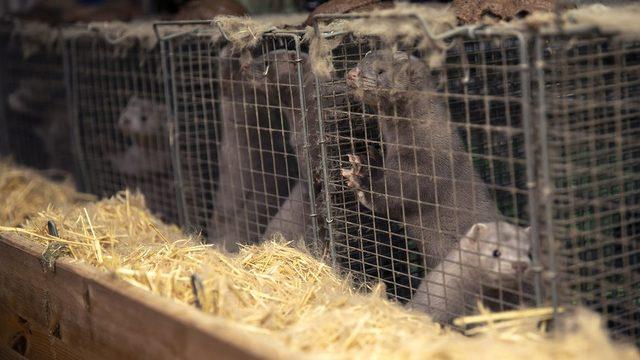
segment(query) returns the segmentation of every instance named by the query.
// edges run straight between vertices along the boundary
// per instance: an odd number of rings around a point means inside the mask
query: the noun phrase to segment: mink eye
[[[146,115],[142,115],[141,117],[141,121],[144,122],[146,122],[147,118],[147,117]]]
[[[532,261],[532,254],[530,250],[528,253],[527,251],[527,255],[528,259]]]
[[[381,68],[377,70],[377,75],[379,76],[383,74],[384,73],[384,69]]]
[[[497,258],[501,256],[501,253],[499,249],[497,249],[493,251],[493,257],[496,257]]]

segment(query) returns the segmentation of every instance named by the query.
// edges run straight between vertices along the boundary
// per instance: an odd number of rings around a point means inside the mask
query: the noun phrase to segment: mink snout
[[[346,76],[346,81],[348,85],[352,87],[356,87],[360,72],[360,69],[356,67],[348,72]]]

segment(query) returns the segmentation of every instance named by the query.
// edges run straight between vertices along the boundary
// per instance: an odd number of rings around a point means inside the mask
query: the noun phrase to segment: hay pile
[[[523,358],[558,359],[579,357],[631,359],[639,356],[634,348],[612,344],[601,329],[598,317],[590,313],[578,312],[573,330],[551,340],[541,333],[522,331],[516,326],[507,330],[487,327],[484,335],[469,338],[435,325],[425,315],[409,312],[383,298],[384,290],[379,287],[367,295],[352,291],[349,282],[339,277],[326,265],[280,241],[269,242],[259,246],[245,248],[237,255],[231,256],[199,243],[199,238],[185,236],[177,227],[165,225],[148,213],[141,195],[123,192],[109,199],[64,210],[50,205],[19,228],[0,228],[0,231],[16,231],[44,245],[57,241],[67,244],[72,258],[116,275],[130,284],[190,305],[196,303],[190,282],[192,273],[200,274],[203,290],[198,296],[203,310],[229,321],[229,325],[288,350],[294,358],[442,358],[450,359],[485,358]],[[61,239],[48,235],[46,229],[48,219],[56,222]]]
[[[55,183],[50,181],[35,170],[15,166],[9,159],[0,159],[0,225],[17,226],[25,221],[32,215],[52,204],[62,208],[74,204],[95,200],[93,196],[79,193],[75,190],[71,182]]]

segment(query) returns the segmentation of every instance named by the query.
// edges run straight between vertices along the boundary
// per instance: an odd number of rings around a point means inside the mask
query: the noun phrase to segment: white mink
[[[531,266],[530,257],[531,240],[529,234],[529,228],[525,229],[502,221],[474,224],[464,237],[459,241],[459,245],[450,251],[444,260],[425,277],[407,307],[423,311],[431,315],[435,322],[449,323],[457,316],[466,315],[467,309],[475,309],[481,296],[487,288],[498,288],[516,291],[526,272]]]
[[[157,173],[161,173],[167,171],[171,165],[168,149],[163,150],[149,149],[137,144],[134,144],[126,148],[124,152],[110,156],[109,159],[116,170],[124,175],[135,176],[139,176],[144,174]]]
[[[119,130],[124,134],[138,139],[141,137],[160,137],[165,136],[167,118],[165,105],[148,99],[141,99],[134,95],[129,100],[125,108],[120,114],[117,125]]]
[[[129,100],[125,109],[121,112],[117,124],[118,129],[126,136],[131,139],[131,145],[127,146],[123,153],[113,154],[108,158],[116,170],[123,174],[133,176],[139,176],[150,173],[160,173],[168,171],[171,165],[171,161],[168,138],[166,109],[164,105],[148,99],[141,99],[134,95]]]

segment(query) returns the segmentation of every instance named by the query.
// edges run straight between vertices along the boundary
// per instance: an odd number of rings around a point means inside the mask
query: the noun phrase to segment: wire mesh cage
[[[539,306],[549,302],[555,307],[585,304],[603,313],[614,332],[638,339],[638,302],[640,298],[638,275],[638,153],[638,96],[637,40],[597,32],[597,27],[577,27],[580,31],[477,27],[455,28],[435,37],[419,16],[392,16],[385,20],[424,29],[418,36],[368,35],[366,29],[322,31],[325,22],[341,18],[346,21],[367,17],[363,15],[317,17],[315,27],[320,50],[329,48],[330,73],[321,75],[321,87],[346,88],[336,106],[327,101],[321,104],[322,160],[325,172],[328,233],[335,263],[352,271],[364,282],[383,280],[389,296],[428,313],[441,323],[474,312],[477,299],[494,311],[526,306]]]
[[[31,166],[43,169],[59,169],[73,172],[75,168],[72,147],[72,139],[67,108],[67,101],[64,80],[64,69],[59,30],[39,23],[4,20],[0,26],[0,41],[3,61],[1,94],[2,98],[0,126],[3,152],[11,155],[15,161]]]
[[[579,33],[539,36],[536,40],[537,78],[542,162],[540,173],[550,190],[545,199],[547,216],[544,221],[547,235],[554,244],[556,262],[552,271],[556,274],[557,302],[563,305],[581,303],[599,311],[606,316],[609,327],[614,335],[630,337],[640,341],[640,186],[640,146],[638,135],[640,128],[640,42],[609,34],[592,31]]]
[[[257,45],[250,48],[238,46],[225,40],[218,28],[207,23],[193,24],[180,34],[165,37],[161,41],[168,71],[167,88],[172,100],[172,116],[175,122],[175,140],[183,193],[185,226],[206,232],[210,242],[224,245],[228,250],[237,250],[237,244],[254,243],[278,233],[292,240],[315,235],[313,214],[315,195],[314,177],[309,158],[307,115],[311,110],[307,109],[306,91],[313,93],[313,78],[308,70],[307,56],[301,50],[300,36],[292,33],[265,33]],[[163,26],[176,26],[170,23]]]
[[[391,50],[392,46],[375,37],[347,35],[338,41],[331,35],[323,40],[340,44],[331,52],[334,70],[323,86],[351,88],[342,95],[348,97],[347,106],[323,106],[322,126],[326,139],[325,145],[330,229],[336,262],[361,275],[362,280],[385,281],[389,296],[431,313],[439,321],[449,321],[454,316],[467,314],[474,309],[477,298],[494,310],[505,310],[534,301],[533,280],[525,278],[524,272],[531,264],[531,246],[526,226],[529,222],[523,118],[522,61],[518,40],[513,36],[483,36],[478,32],[476,40],[457,37],[441,67],[429,68],[429,55],[413,44]],[[415,21],[410,18],[398,21]]]
[[[106,24],[101,27],[79,26],[64,29],[64,52],[68,67],[68,85],[70,92],[74,128],[78,142],[77,146],[82,173],[88,190],[103,197],[125,188],[136,189],[144,194],[149,208],[167,222],[179,223],[180,210],[170,145],[171,124],[165,97],[161,52],[151,23]]]

